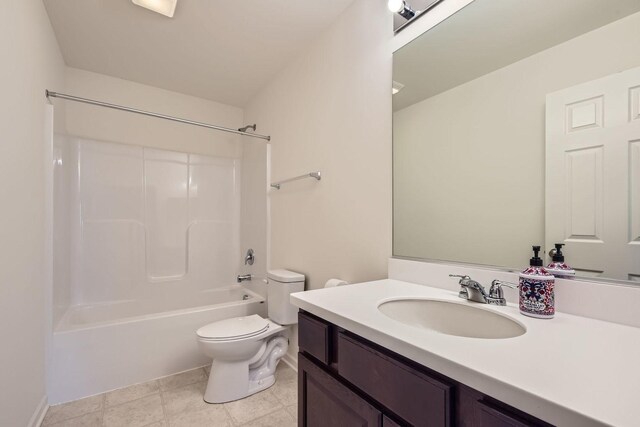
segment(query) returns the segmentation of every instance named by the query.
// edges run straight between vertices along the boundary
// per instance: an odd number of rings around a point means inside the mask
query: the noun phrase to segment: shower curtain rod
[[[151,112],[134,108],[104,102],[70,95],[46,90],[45,94],[47,98],[59,98],[72,101],[119,110],[125,111],[148,116],[207,128],[246,136],[270,141],[271,137],[266,135],[256,134],[225,127],[190,120],[172,116]]]

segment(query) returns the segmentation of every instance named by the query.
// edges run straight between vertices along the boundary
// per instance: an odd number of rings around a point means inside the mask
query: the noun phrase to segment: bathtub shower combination
[[[254,171],[244,174],[241,167],[255,169],[251,162],[266,161],[266,145],[251,146],[252,153],[244,164],[242,154],[233,158],[177,152],[56,135],[55,142],[54,194],[54,280],[53,335],[51,351],[50,403],[60,403],[190,369],[211,362],[198,349],[194,331],[204,324],[223,319],[253,314],[266,315],[263,293],[234,283],[238,272],[250,272],[259,277],[265,273],[257,269],[244,270],[241,244],[263,241],[254,234],[265,233],[251,218],[252,208],[266,202],[266,177]],[[253,246],[259,257],[267,248]]]

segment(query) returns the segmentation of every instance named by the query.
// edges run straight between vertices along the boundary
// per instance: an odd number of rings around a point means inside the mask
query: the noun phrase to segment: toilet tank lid
[[[283,283],[304,282],[305,278],[306,277],[302,274],[282,269],[277,269],[275,270],[269,270],[267,273],[267,277],[272,280]]]

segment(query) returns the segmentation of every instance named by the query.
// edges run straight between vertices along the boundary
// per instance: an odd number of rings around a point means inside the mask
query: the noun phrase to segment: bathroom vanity
[[[299,426],[331,426],[350,425],[383,426],[409,425],[424,426],[534,426],[562,425],[577,426],[615,425],[634,425],[634,410],[640,378],[638,371],[628,369],[639,356],[640,329],[561,313],[551,320],[532,319],[519,315],[517,306],[496,307],[461,300],[454,291],[389,279],[336,288],[315,290],[292,295],[292,302],[299,307]],[[425,321],[417,313],[412,325],[409,315],[399,321],[378,309],[387,302],[399,300],[434,301],[468,307],[506,317],[522,325],[526,332],[509,338],[458,336],[456,331],[437,330],[438,325],[425,327]],[[481,330],[485,325],[478,321],[467,330]]]
[[[299,402],[300,426],[344,426],[351,425],[376,426],[425,425],[442,426],[549,426],[549,424],[415,362],[302,310],[299,315],[300,338],[299,371]]]

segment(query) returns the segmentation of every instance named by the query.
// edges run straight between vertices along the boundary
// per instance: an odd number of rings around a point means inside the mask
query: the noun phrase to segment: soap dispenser
[[[548,264],[546,270],[550,273],[556,277],[561,278],[571,278],[575,276],[575,270],[568,266],[565,262],[564,254],[562,252],[562,248],[565,244],[557,243],[555,245],[555,253],[552,257],[552,262]]]
[[[540,246],[532,246],[534,255],[530,260],[530,266],[520,273],[519,284],[519,306],[520,312],[524,315],[537,318],[553,318],[555,313],[554,292],[555,277],[543,267],[543,260],[538,256],[540,251]]]

